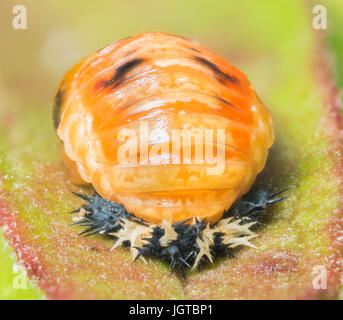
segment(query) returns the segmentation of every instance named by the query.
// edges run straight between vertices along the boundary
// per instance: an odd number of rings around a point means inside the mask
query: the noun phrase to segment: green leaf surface
[[[291,0],[269,1],[186,1],[176,0],[172,2],[140,1],[104,1],[101,6],[92,1],[23,1],[29,12],[28,31],[16,31],[11,28],[11,3],[1,3],[1,35],[6,38],[7,44],[2,50],[0,85],[1,106],[0,111],[0,212],[4,235],[28,273],[47,298],[150,299],[307,298],[337,298],[341,275],[342,225],[341,199],[342,195],[341,146],[337,138],[341,127],[340,119],[331,107],[333,96],[329,93],[330,78],[326,76],[326,66],[316,32],[312,28],[312,8],[307,1]],[[267,163],[265,179],[288,189],[289,198],[269,210],[268,225],[259,231],[259,236],[254,243],[259,249],[242,249],[235,259],[223,259],[199,272],[190,274],[186,283],[170,273],[167,265],[154,260],[132,262],[128,249],[121,248],[111,251],[112,241],[101,236],[84,238],[77,235],[81,228],[67,226],[72,221],[69,212],[82,204],[70,191],[85,192],[69,181],[60,162],[59,145],[52,127],[51,114],[52,98],[61,76],[82,57],[112,41],[143,31],[165,31],[194,38],[221,54],[246,73],[264,102],[272,111],[275,122],[276,140]],[[3,289],[14,283],[11,264],[6,252],[1,254],[0,270],[3,275],[0,282],[1,298],[36,298],[43,296],[34,289],[21,293]],[[313,287],[315,266],[324,266],[327,271],[327,290],[318,290]],[[329,8],[343,8],[337,1],[327,1]]]

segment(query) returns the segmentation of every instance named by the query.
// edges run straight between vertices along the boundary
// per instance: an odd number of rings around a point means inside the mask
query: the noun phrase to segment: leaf
[[[341,123],[323,55],[315,34],[311,28],[310,11],[302,2],[294,0],[266,1],[247,1],[250,10],[246,10],[246,3],[220,1],[209,8],[205,2],[199,1],[191,5],[179,0],[172,4],[155,4],[156,8],[160,6],[169,6],[159,11],[171,27],[156,22],[153,28],[195,37],[220,53],[225,53],[229,60],[245,71],[266,104],[271,110],[275,119],[276,141],[269,158],[265,174],[268,181],[288,189],[288,199],[277,205],[269,212],[267,226],[261,229],[254,243],[259,250],[251,248],[240,250],[236,259],[223,259],[201,271],[191,273],[185,285],[177,276],[171,276],[167,265],[154,260],[132,264],[129,250],[122,248],[110,251],[113,242],[101,236],[81,237],[76,234],[83,229],[69,226],[71,219],[69,212],[80,206],[81,201],[72,195],[72,191],[84,191],[70,183],[60,162],[59,145],[53,130],[48,105],[52,102],[53,91],[61,74],[47,74],[39,59],[27,61],[19,55],[24,51],[23,46],[13,58],[13,52],[4,47],[2,60],[12,62],[2,66],[4,75],[13,80],[3,84],[0,80],[0,92],[6,92],[2,99],[0,141],[0,169],[1,189],[0,212],[4,235],[31,277],[45,293],[47,298],[80,299],[184,299],[333,298],[337,296],[341,273],[342,225],[341,201],[342,191],[341,145],[338,139]],[[96,42],[107,43],[119,38],[119,34],[112,33],[117,29],[138,32],[127,18],[119,14],[113,19],[113,12],[127,12],[126,4],[120,4],[122,10],[114,10],[109,3],[102,9],[93,10],[93,4],[87,3],[88,9],[109,22],[105,31],[94,21],[83,21],[81,15],[74,15],[85,35],[97,34],[97,39],[89,40],[88,48],[95,48]],[[315,290],[312,283],[316,275],[313,271],[315,266],[324,266],[328,272],[327,290]],[[74,4],[62,3],[56,12],[46,24],[49,31],[58,23],[58,17],[74,12]],[[151,4],[147,2],[132,17],[150,29]],[[36,40],[29,49],[34,57],[47,35],[34,29]],[[188,17],[194,15],[194,20],[176,18],[183,6]],[[50,5],[44,4],[47,14],[56,11]],[[66,27],[71,28],[71,22],[65,21]],[[51,57],[50,63],[54,63],[57,57]],[[23,77],[31,81],[20,82]]]
[[[9,245],[4,241],[1,231],[0,236],[0,282],[1,286],[0,297],[1,300],[12,299],[18,299],[22,300],[29,299],[36,299],[41,298],[42,294],[33,283],[30,282],[26,274],[26,271],[20,268],[20,265],[17,264],[15,257]]]

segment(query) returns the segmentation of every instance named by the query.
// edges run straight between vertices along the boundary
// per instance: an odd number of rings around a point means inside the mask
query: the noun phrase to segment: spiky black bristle
[[[123,205],[103,198],[96,193],[91,197],[75,193],[74,194],[88,202],[79,209],[72,212],[79,213],[75,223],[88,228],[79,234],[88,236],[97,233],[106,234],[117,238],[117,244],[129,243],[134,257],[134,261],[141,257],[155,257],[169,264],[172,272],[176,269],[184,278],[186,269],[198,267],[205,263],[211,262],[218,256],[226,256],[233,257],[233,248],[240,245],[250,245],[249,240],[255,236],[251,229],[258,224],[260,217],[266,214],[267,207],[286,198],[278,196],[286,190],[276,191],[272,188],[266,189],[261,183],[239,200],[226,212],[218,223],[211,225],[204,220],[193,219],[192,223],[186,223],[191,219],[171,224],[165,221],[160,225],[149,225],[149,223],[137,218],[126,210]],[[135,240],[129,241],[131,232],[135,232]]]
[[[96,192],[92,197],[76,193],[72,193],[86,201],[89,202],[81,207],[81,208],[74,211],[71,213],[83,212],[84,214],[75,222],[71,225],[76,225],[87,226],[87,229],[80,233],[80,235],[86,235],[88,236],[97,233],[107,233],[116,231],[120,229],[121,227],[119,223],[120,219],[124,218],[128,219],[130,217],[130,213],[128,213],[123,205],[103,198]]]
[[[263,182],[256,185],[246,194],[232,205],[228,211],[224,213],[223,218],[230,217],[234,217],[237,219],[242,219],[247,222],[256,221],[260,217],[264,215],[268,206],[283,200],[288,197],[277,197],[286,191],[287,189],[276,190],[276,187],[265,188]]]

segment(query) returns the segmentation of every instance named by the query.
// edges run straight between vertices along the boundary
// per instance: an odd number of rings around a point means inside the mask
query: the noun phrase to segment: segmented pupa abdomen
[[[57,94],[58,102],[54,113],[57,132],[62,141],[67,165],[72,168],[88,183],[92,183],[96,190],[105,198],[123,203],[127,209],[137,216],[158,224],[163,219],[178,221],[194,216],[205,217],[212,222],[218,220],[237,198],[249,190],[258,172],[263,169],[269,148],[273,141],[272,119],[269,112],[260,101],[244,74],[217,55],[200,45],[183,38],[163,33],[146,33],[113,43],[83,60],[66,75]],[[181,139],[179,160],[173,150],[173,131],[197,133],[202,132],[204,141],[209,137],[205,133],[211,131],[214,145],[219,141],[218,128],[225,131],[225,145],[221,146],[225,154],[225,168],[218,174],[207,174],[216,165],[206,162],[204,148],[202,163],[196,160],[197,153],[196,144],[191,146],[191,153],[186,155],[182,148],[186,141]],[[122,151],[134,137],[131,132],[136,132],[137,144],[137,153],[126,155]],[[148,140],[141,139],[148,131]]]

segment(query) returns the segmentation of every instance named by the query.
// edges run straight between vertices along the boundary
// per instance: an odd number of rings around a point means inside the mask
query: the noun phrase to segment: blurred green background
[[[198,0],[187,1],[183,0],[164,1],[152,0],[107,1],[31,0],[2,0],[0,4],[0,34],[1,40],[0,63],[0,144],[3,148],[12,147],[16,140],[24,139],[19,132],[9,132],[9,128],[14,121],[26,119],[39,112],[42,119],[36,119],[37,127],[53,135],[50,119],[50,110],[57,85],[65,72],[83,57],[116,40],[145,31],[163,31],[185,36],[199,41],[225,57],[232,63],[245,71],[263,98],[267,93],[275,78],[272,68],[280,63],[275,58],[275,52],[279,52],[281,57],[311,44],[307,33],[312,20],[312,7],[316,2],[296,0],[262,0],[256,1],[216,0],[212,1]],[[343,88],[343,2],[339,0],[326,0],[319,3],[326,6],[328,15],[328,31],[317,31],[326,39],[331,51],[332,64],[337,85]],[[25,289],[14,289],[13,282],[19,274],[13,264],[16,259],[0,237],[0,299],[37,299],[45,296],[32,285]],[[18,4],[25,5],[27,9],[27,30],[14,30],[12,26],[13,7]],[[282,60],[290,63],[278,67],[281,71],[292,67],[292,58]],[[285,49],[289,45],[293,46],[293,50]],[[25,137],[29,143],[30,136]],[[33,131],[32,136],[38,133]]]

